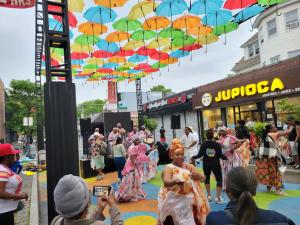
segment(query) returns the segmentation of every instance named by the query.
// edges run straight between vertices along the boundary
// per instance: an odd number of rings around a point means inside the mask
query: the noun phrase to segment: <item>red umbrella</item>
[[[114,56],[121,56],[122,57],[131,56],[135,54],[134,50],[126,50],[122,49],[114,54],[116,55]]]
[[[145,46],[140,48],[135,52],[140,55],[147,56],[155,54],[157,51],[156,49],[152,49],[146,48]]]
[[[85,59],[89,57],[89,54],[80,52],[73,52],[71,55],[71,59],[78,60]]]
[[[166,53],[164,53],[160,51],[156,51],[155,53],[150,55],[150,58],[157,60],[165,60],[169,58],[169,55]]]
[[[158,72],[159,70],[160,69],[150,68],[148,69],[143,70],[144,72],[149,73]]]
[[[101,68],[97,70],[97,72],[102,73],[111,73],[114,71],[112,69],[108,68]]]
[[[91,76],[94,74],[92,73],[85,73],[81,72],[77,74],[74,76],[80,77],[84,77]]]
[[[73,13],[69,11],[68,14],[69,22],[69,26],[74,28],[76,27],[78,22],[76,17]],[[48,6],[48,10],[50,11],[57,12],[61,12],[61,8],[57,6]],[[58,21],[61,22],[62,22],[62,17],[57,15],[53,15],[53,18]]]
[[[92,53],[92,57],[101,58],[108,58],[113,56],[113,53],[102,50],[98,50]]]
[[[231,10],[244,8],[252,5],[257,3],[259,1],[257,0],[227,0],[222,8]]]
[[[149,64],[145,63],[142,63],[140,64],[135,67],[134,66],[134,70],[142,70],[151,69],[152,68]]]
[[[180,48],[180,50],[185,51],[189,51],[190,52],[194,50],[200,49],[202,46],[198,44],[191,44],[193,45],[189,45],[182,48]]]

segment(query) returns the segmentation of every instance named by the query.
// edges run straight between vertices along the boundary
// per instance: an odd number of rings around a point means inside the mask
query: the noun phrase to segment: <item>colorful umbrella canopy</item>
[[[185,28],[186,29],[192,28],[200,25],[200,18],[197,16],[188,15],[184,15],[176,19],[173,24],[173,27],[179,29]]]
[[[225,23],[229,22],[232,17],[232,13],[230,11],[226,10],[219,10],[213,13],[209,13],[205,15],[202,19],[202,23],[205,25],[215,26],[227,24]]]
[[[160,60],[160,63],[165,64],[173,64],[178,62],[178,58],[169,57],[168,59],[164,60]]]
[[[98,50],[92,53],[92,57],[99,58],[108,58],[113,56],[113,53],[102,50]]]
[[[126,40],[128,40],[130,38],[130,34],[126,32],[120,31],[116,31],[111,33],[106,37],[106,41],[109,42],[120,42]]]
[[[131,39],[139,41],[140,40],[148,40],[153,38],[157,35],[156,34],[154,31],[148,30],[140,30],[133,32],[131,36]]]
[[[157,37],[159,38],[155,39],[148,44],[147,47],[148,48],[158,48],[158,49],[164,46],[169,45],[170,45],[171,40],[167,38],[163,38]]]
[[[152,13],[154,8],[158,5],[153,1],[151,0],[145,0],[143,1],[138,3],[132,7],[128,15],[128,18],[131,19],[135,19],[142,18],[142,17],[146,18],[146,15]]]
[[[287,0],[258,0],[258,4],[264,6],[269,6],[282,3],[289,1]]]
[[[122,18],[117,21],[112,24],[114,25],[112,25],[115,30],[123,31],[125,32],[139,30],[137,29],[141,28],[141,24],[140,21],[126,18]]]
[[[96,64],[85,64],[87,65],[83,66],[83,70],[95,70],[95,71],[100,68],[100,66]]]
[[[111,68],[112,69],[117,67],[120,65],[117,63],[107,63],[103,65],[103,68]]]
[[[219,35],[224,34],[225,32],[225,34],[233,31],[237,29],[238,28],[238,24],[233,22],[229,22],[224,25],[221,25],[214,27],[213,32],[214,34]]]
[[[142,55],[135,54],[129,58],[128,61],[130,62],[137,63],[145,60],[149,57]]]
[[[92,35],[80,35],[75,38],[75,43],[82,45],[93,45],[101,40],[100,39],[98,36]]]
[[[147,69],[151,69],[151,66],[149,64],[145,63],[142,63],[140,64],[135,67],[134,66],[134,70],[143,70],[143,71]]]
[[[142,41],[140,41],[132,40],[128,42],[124,45],[123,49],[128,50],[136,49],[140,47],[144,46],[144,42]],[[131,37],[132,39],[132,36]]]
[[[186,35],[182,37],[177,37],[172,40],[172,44],[176,47],[184,47],[184,46],[193,44],[196,40],[192,37],[190,35]]]
[[[95,4],[109,8],[118,7],[120,7],[124,5],[128,0],[94,0]]]
[[[84,18],[91,22],[102,24],[113,22],[117,16],[117,15],[114,10],[105,7],[99,6],[95,6],[97,7],[92,7],[87,10],[84,14]]]
[[[71,59],[78,60],[85,59],[89,57],[89,54],[86,53],[74,52],[72,53],[71,54]]]
[[[193,45],[188,45],[182,48],[180,48],[180,50],[185,51],[192,52],[190,51],[196,50],[201,48],[202,46],[198,44],[191,44]]]
[[[135,54],[136,53],[132,50],[126,50],[122,49],[114,54],[116,55],[114,56],[123,56],[121,57],[131,56]]]
[[[211,27],[199,25],[198,26],[192,27],[187,30],[187,33],[191,35],[197,35],[195,36],[201,35],[205,35],[212,32],[213,29]]]
[[[114,56],[110,58],[109,57],[108,62],[117,63],[121,63],[126,62],[126,58],[124,57],[118,56]]]
[[[226,1],[223,7],[225,9],[233,10],[236,9],[241,9],[252,5],[257,3],[257,0],[226,0]]]
[[[218,36],[214,35],[216,34],[210,33],[206,35],[202,35],[198,36],[197,41],[196,39],[197,44],[203,45],[207,45],[215,42],[219,39]]]
[[[104,61],[103,59],[97,58],[89,58],[89,60],[88,58],[86,62],[89,64],[103,65]]]
[[[68,0],[68,10],[70,10],[72,12],[80,12],[80,14],[83,10],[84,6],[84,1],[82,0]]]
[[[188,9],[188,7],[187,3],[183,0],[164,0],[156,9],[155,11],[156,15],[161,16],[171,17],[171,18],[176,15],[178,15],[182,13],[186,10]]]
[[[256,4],[244,9],[237,14],[234,19],[234,22],[239,23],[243,22],[257,15],[263,11],[265,10],[265,8]]]
[[[107,42],[106,40],[100,39],[100,41],[96,43],[96,44],[100,50],[103,50],[109,52],[114,53],[120,50],[119,49],[119,48],[117,44],[112,42]]]
[[[184,32],[182,30],[173,28],[174,27],[168,27],[170,28],[163,29],[163,30],[159,32],[158,37],[165,38],[169,38],[182,37],[184,36]]]
[[[169,26],[171,22],[170,21],[168,18],[161,16],[154,16],[146,20],[145,21],[143,25],[144,30],[159,30],[165,28]]]
[[[185,57],[189,55],[189,52],[187,51],[177,50],[173,52],[170,54],[170,57],[177,58]]]
[[[156,52],[153,53],[155,54],[150,54],[150,58],[156,60],[164,60],[169,58],[169,55],[166,53],[160,51],[156,51]]]
[[[159,63],[161,62],[159,61],[155,63],[151,66],[151,67],[155,69],[163,68],[169,66],[166,64]]]
[[[208,13],[213,13],[219,10],[220,10],[221,6],[222,6],[223,2],[222,0],[198,0],[194,2],[193,3],[189,11],[192,14],[199,15],[203,14],[205,15]]]
[[[147,56],[155,54],[157,51],[156,49],[149,49],[145,47],[142,47],[140,48],[135,52],[139,55]]]
[[[78,27],[78,31],[86,35],[98,35],[106,33],[108,29],[107,26],[101,24],[89,22],[87,22],[80,24]]]
[[[71,51],[74,52],[81,52],[85,53],[89,52],[94,51],[94,48],[90,45],[83,45],[75,43],[71,45]]]
[[[102,73],[112,73],[113,71],[113,69],[107,68],[101,68],[97,70],[97,72]]]
[[[78,22],[76,17],[73,13],[69,11],[68,14],[69,22],[69,26],[74,27],[76,27],[77,23]],[[49,11],[61,13],[61,8],[57,6],[49,5],[48,8]],[[62,21],[62,17],[58,15],[53,15],[53,18],[56,20],[60,22]]]

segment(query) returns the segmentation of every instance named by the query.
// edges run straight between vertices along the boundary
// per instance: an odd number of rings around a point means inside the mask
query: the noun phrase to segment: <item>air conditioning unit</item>
[[[294,29],[298,27],[299,27],[299,21],[295,21],[286,25],[287,27],[287,29]]]

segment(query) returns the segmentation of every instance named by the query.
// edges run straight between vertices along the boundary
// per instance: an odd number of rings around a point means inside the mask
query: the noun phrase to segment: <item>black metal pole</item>
[[[141,80],[140,78],[136,80],[136,93],[137,103],[138,119],[138,126],[140,127],[142,126],[144,121],[143,118],[143,114],[142,97]]]

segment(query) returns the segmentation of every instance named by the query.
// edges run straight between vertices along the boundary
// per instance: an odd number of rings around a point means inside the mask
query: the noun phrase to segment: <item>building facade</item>
[[[5,93],[4,84],[0,78],[0,142],[3,141],[4,143],[6,134],[5,129]]]

